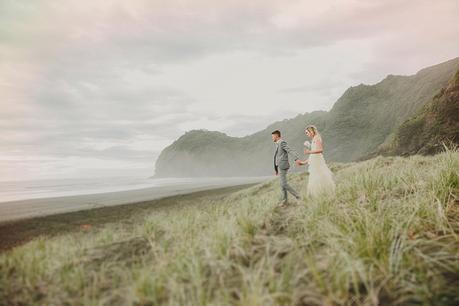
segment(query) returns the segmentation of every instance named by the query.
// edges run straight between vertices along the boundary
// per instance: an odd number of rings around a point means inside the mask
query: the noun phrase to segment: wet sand
[[[0,202],[0,224],[5,222],[35,217],[97,208],[125,204],[135,203],[199,191],[261,182],[267,178],[242,178],[237,180],[231,179],[223,181],[178,184],[169,186],[160,186],[131,190],[79,195],[65,196]]]
[[[256,184],[254,183],[221,188],[215,187],[205,187],[183,190],[165,190],[161,193],[155,193],[156,199],[151,199],[152,195],[148,192],[151,188],[138,192],[138,190],[110,193],[109,197],[107,194],[92,195],[21,201],[29,209],[33,208],[33,211],[21,210],[20,214],[10,214],[10,216],[35,216],[23,219],[4,221],[0,223],[0,252],[5,251],[38,237],[49,237],[75,231],[95,230],[105,224],[115,222],[128,227],[138,223],[141,218],[157,209],[173,209],[185,205],[199,205],[200,201],[210,198],[223,197]],[[54,207],[44,211],[54,213],[46,216],[37,216],[36,214],[42,212],[43,207]],[[69,205],[74,209],[79,210],[69,212]],[[60,210],[67,211],[64,213],[56,213]],[[146,201],[142,198],[151,198]],[[167,194],[175,194],[168,197]]]

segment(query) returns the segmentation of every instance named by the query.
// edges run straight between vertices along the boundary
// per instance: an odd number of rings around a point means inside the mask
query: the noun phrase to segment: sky
[[[0,181],[136,175],[149,176],[154,173],[154,163],[161,151],[185,132],[194,129],[218,130],[233,136],[243,136],[261,130],[272,122],[315,110],[328,110],[347,88],[361,83],[375,84],[389,74],[410,75],[421,69],[459,56],[459,1],[455,0],[351,0],[341,1],[207,0],[150,0],[32,1],[0,0]]]

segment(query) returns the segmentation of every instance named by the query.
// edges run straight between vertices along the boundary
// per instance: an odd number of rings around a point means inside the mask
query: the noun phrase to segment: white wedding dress
[[[307,194],[312,197],[317,197],[321,195],[328,194],[333,194],[335,191],[335,187],[334,176],[333,174],[326,164],[325,160],[322,153],[315,154],[309,154],[309,178],[307,188]],[[311,146],[311,150],[313,151],[317,150],[317,141],[320,140],[318,136],[315,136],[312,141]]]

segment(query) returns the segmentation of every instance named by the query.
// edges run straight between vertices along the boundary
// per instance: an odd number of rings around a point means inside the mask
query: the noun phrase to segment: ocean
[[[133,177],[128,177],[79,178],[53,179],[18,181],[0,181],[0,202],[4,202],[20,200],[46,198],[65,196],[105,193],[108,192],[134,190],[153,187],[172,187],[176,186],[179,189],[185,189],[189,186],[210,186],[226,184],[231,185],[259,182],[268,179],[265,177],[241,177],[217,178],[213,177],[197,178],[163,178]]]

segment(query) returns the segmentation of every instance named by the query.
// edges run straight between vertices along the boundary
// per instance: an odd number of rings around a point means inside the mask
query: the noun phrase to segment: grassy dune
[[[129,223],[109,223],[102,226],[63,234],[52,238],[39,238],[0,255],[0,304],[9,305],[239,305],[457,305],[459,301],[459,205],[458,201],[459,175],[459,153],[454,150],[431,157],[389,158],[379,157],[365,162],[335,166],[338,187],[336,196],[313,201],[307,200],[287,208],[276,208],[279,191],[277,180],[226,195],[211,195],[192,200],[184,199],[180,205],[164,207],[139,215]],[[307,179],[306,174],[291,174],[291,182],[299,189],[305,190]]]

